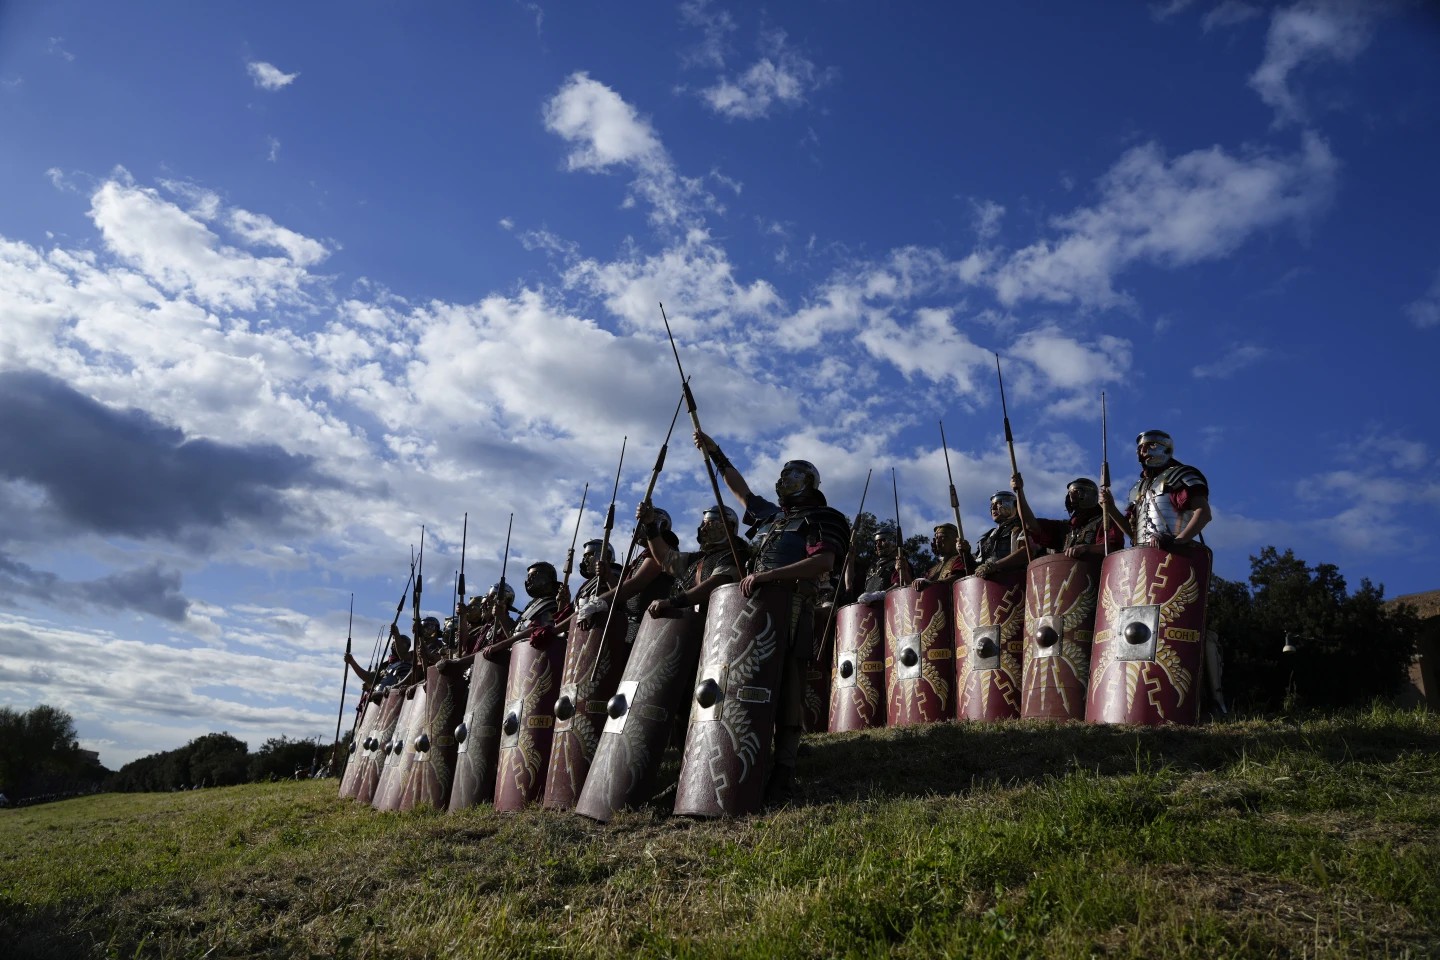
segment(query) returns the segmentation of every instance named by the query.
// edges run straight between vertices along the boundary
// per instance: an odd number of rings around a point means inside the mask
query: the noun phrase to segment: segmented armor
[[[976,545],[976,563],[994,562],[1003,559],[1021,547],[1024,541],[1023,529],[1019,518],[1004,520],[982,536]]]
[[[1153,476],[1141,476],[1130,490],[1128,515],[1136,545],[1151,545],[1157,543],[1157,534],[1177,535],[1190,520],[1194,510],[1182,510],[1177,505],[1177,496],[1187,492],[1208,493],[1208,481],[1197,468],[1172,459],[1169,464]]]

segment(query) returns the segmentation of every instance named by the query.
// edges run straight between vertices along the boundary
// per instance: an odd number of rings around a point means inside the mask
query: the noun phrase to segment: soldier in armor
[[[1135,544],[1141,546],[1156,546],[1170,551],[1175,545],[1193,543],[1212,517],[1208,499],[1208,482],[1199,470],[1175,459],[1173,439],[1165,431],[1151,430],[1137,435],[1137,456],[1142,473],[1130,491],[1127,510],[1121,515],[1108,489],[1102,492],[1101,498],[1106,514],[1127,531]]]
[[[612,545],[601,539],[591,539],[583,545],[579,571],[583,579],[574,601],[577,622],[584,630],[594,625],[596,617],[602,622],[615,586],[619,582],[621,571],[615,560],[615,552]],[[599,562],[602,548],[604,552],[604,563]]]
[[[696,552],[678,551],[678,538],[662,536],[652,518],[654,511],[642,503],[638,506],[636,516],[648,541],[650,556],[669,577],[670,588],[668,596],[652,600],[648,606],[649,614],[660,618],[673,611],[699,606],[702,613],[711,592],[720,585],[738,581],[740,576],[729,548],[729,542],[735,541],[738,549],[746,550],[738,541],[738,518],[731,508],[717,505],[706,508],[696,535],[700,550]]]
[[[628,574],[618,587],[603,592],[586,603],[581,603],[580,627],[588,629],[604,619],[610,604],[617,601],[623,603],[627,623],[626,648],[633,644],[645,612],[653,602],[670,594],[675,579],[653,558],[653,548],[644,548],[628,570]],[[678,549],[679,541],[671,529],[671,520],[667,510],[651,507],[651,522],[656,530],[656,538],[671,550]],[[637,535],[648,540],[648,531],[637,530]],[[637,507],[637,519],[641,513]]]
[[[752,491],[712,438],[697,430],[693,436],[696,446],[707,452],[732,493],[745,508],[744,520],[750,527],[751,548],[740,590],[749,598],[760,585],[773,582],[793,584],[796,607],[780,647],[785,666],[776,699],[777,716],[772,770],[767,784],[766,801],[772,805],[787,802],[794,790],[796,760],[804,721],[804,693],[807,665],[813,653],[813,622],[817,585],[843,560],[851,539],[848,518],[828,505],[821,490],[818,470],[806,460],[787,460],[775,485],[778,505]]]
[[[558,575],[553,565],[544,561],[533,564],[527,568],[524,584],[527,595],[532,598],[524,609],[509,636],[487,646],[483,653],[491,659],[510,648],[514,643],[528,640],[538,648],[542,648],[557,636],[555,625],[558,606],[556,597],[559,589]]]
[[[373,672],[361,667],[350,652],[345,653],[345,661],[366,687],[373,689],[383,689],[403,683],[409,677],[412,666],[409,637],[400,633],[392,624],[391,631],[391,649],[384,663]]]
[[[931,544],[932,553],[938,561],[911,584],[917,591],[936,583],[951,583],[973,572],[969,544],[959,539],[958,529],[953,523],[943,523],[934,527]]]
[[[1078,478],[1068,483],[1064,502],[1069,520],[1036,519],[1023,492],[1023,479],[1017,474],[1012,476],[1012,487],[1017,497],[1019,511],[1026,533],[1033,545],[1054,552],[1062,552],[1070,558],[1099,557],[1124,548],[1124,534],[1114,523],[1104,523],[1105,517],[1100,504],[1100,492],[1096,482],[1087,478]]]
[[[990,499],[990,514],[997,525],[982,536],[976,547],[974,574],[988,579],[992,574],[1015,569],[1023,569],[1028,564],[1024,529],[1019,518],[1016,497],[1010,490],[996,492]]]
[[[887,531],[877,529],[873,541],[875,557],[862,579],[859,574],[858,545],[853,538],[849,546],[849,556],[846,564],[845,575],[847,592],[853,593],[860,588],[858,600],[864,602],[882,599],[885,592],[910,582],[913,572],[903,554],[897,556],[894,536]]]
[[[480,653],[490,659],[492,650],[496,651],[492,656],[499,657],[501,652],[495,647],[511,635],[514,623],[510,616],[515,597],[514,589],[503,580],[492,585],[486,595],[476,599],[475,603],[480,611],[478,625],[472,636],[470,653]]]

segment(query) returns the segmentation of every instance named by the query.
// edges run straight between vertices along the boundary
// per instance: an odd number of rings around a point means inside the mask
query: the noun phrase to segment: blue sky
[[[363,658],[392,612],[421,523],[427,524],[426,595],[432,613],[448,600],[468,510],[467,580],[474,590],[497,578],[507,515],[516,512],[511,567],[564,556],[583,484],[592,486],[581,538],[598,535],[623,436],[628,439],[618,516],[633,511],[679,396],[657,303],[664,301],[708,428],[758,489],[792,456],[814,460],[833,504],[853,514],[868,469],[898,472],[904,527],[919,532],[949,513],[936,419],[944,418],[969,535],[983,531],[986,500],[1009,476],[991,353],[1002,355],[1021,470],[1040,514],[1059,515],[1066,480],[1099,473],[1099,392],[1108,394],[1114,484],[1134,479],[1133,435],[1158,426],[1210,477],[1216,517],[1207,533],[1222,576],[1244,578],[1250,554],[1271,543],[1401,594],[1434,588],[1440,452],[1433,385],[1440,307],[1440,24],[1424,4],[1365,2],[907,5],[841,0],[760,9],[719,2],[564,5],[497,1],[481,4],[0,4],[0,510],[0,703],[62,705],[111,767],[219,728],[250,741],[333,732],[349,593]],[[656,494],[689,535],[706,495],[697,454],[678,436]],[[887,515],[889,492],[878,480],[869,506]]]

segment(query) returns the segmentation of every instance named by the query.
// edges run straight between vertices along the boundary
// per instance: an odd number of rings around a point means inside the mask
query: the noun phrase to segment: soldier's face
[[[873,541],[876,552],[881,554],[894,551],[894,541],[888,537],[876,536]]]
[[[805,490],[807,485],[807,475],[804,470],[797,467],[785,467],[775,485],[776,493],[782,497],[792,496]]]
[[[533,568],[527,571],[524,585],[527,593],[531,598],[553,595],[555,586],[555,580],[548,570],[541,568]]]
[[[936,528],[932,536],[931,546],[932,552],[939,556],[949,557],[957,553],[957,539],[955,533],[947,528]]]
[[[1004,498],[997,498],[991,500],[990,507],[991,516],[994,521],[999,522],[1013,518],[1016,514],[1016,510],[1014,501]]]

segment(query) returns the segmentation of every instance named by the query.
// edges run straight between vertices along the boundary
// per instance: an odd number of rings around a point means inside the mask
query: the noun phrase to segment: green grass
[[[498,815],[483,807],[461,815],[381,815],[336,798],[334,781],[263,785],[165,795],[109,795],[0,814],[0,954],[9,957],[612,957],[623,956],[714,957],[1420,957],[1440,955],[1440,718],[1379,708],[1365,713],[1278,721],[1233,721],[1196,729],[1127,730],[1034,723],[930,728],[807,738],[798,804],[763,816],[715,824],[670,818],[653,809],[623,814],[607,827],[563,814]]]

